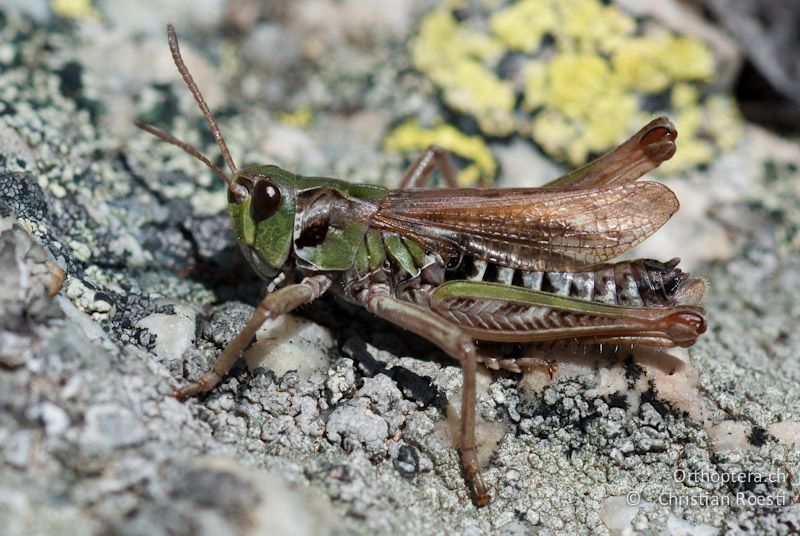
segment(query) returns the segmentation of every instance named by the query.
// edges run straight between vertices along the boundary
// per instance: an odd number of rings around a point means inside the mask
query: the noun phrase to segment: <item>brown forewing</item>
[[[664,185],[652,182],[639,182],[622,185],[584,190],[563,190],[547,188],[498,189],[437,189],[397,190],[391,191],[371,220],[372,225],[417,240],[430,250],[438,252],[446,259],[462,254],[506,266],[530,271],[567,271],[608,261],[648,237],[666,222],[679,206],[676,196]]]

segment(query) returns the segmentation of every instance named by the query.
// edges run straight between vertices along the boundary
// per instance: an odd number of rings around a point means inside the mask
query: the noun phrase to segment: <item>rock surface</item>
[[[326,298],[275,326],[266,326],[248,355],[213,393],[182,403],[169,396],[173,387],[199,375],[243,325],[260,295],[259,282],[241,260],[229,228],[222,185],[200,163],[130,126],[134,117],[152,121],[216,159],[218,151],[170,62],[161,18],[126,1],[68,12],[38,3],[19,16],[16,2],[2,2],[0,14],[0,524],[3,534],[221,534],[528,533],[627,534],[796,533],[800,528],[796,484],[800,479],[800,259],[800,146],[746,125],[739,150],[721,155],[706,169],[668,180],[683,202],[683,211],[638,253],[665,259],[675,254],[711,283],[706,303],[710,329],[689,352],[668,360],[654,354],[579,356],[564,360],[554,383],[537,374],[481,373],[478,409],[493,505],[479,510],[471,504],[448,430],[447,406],[461,390],[460,370],[435,348],[353,307]],[[215,111],[237,162],[271,161],[301,172],[391,184],[404,165],[401,156],[379,151],[380,135],[407,110],[434,107],[430,86],[409,71],[403,40],[428,2],[382,3],[356,16],[358,2],[315,1],[270,3],[231,0],[211,3],[203,19],[194,3],[175,2],[172,11],[190,68]],[[533,146],[516,141],[506,159],[553,170]],[[57,262],[68,275],[59,296],[47,297],[54,278],[47,261]],[[275,58],[263,46],[296,38]],[[243,34],[233,39],[226,24]]]

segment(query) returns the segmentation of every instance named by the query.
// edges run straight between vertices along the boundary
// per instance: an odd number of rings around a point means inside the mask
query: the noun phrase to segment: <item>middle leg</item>
[[[476,385],[477,355],[476,348],[472,338],[455,325],[443,319],[431,311],[410,303],[400,301],[390,296],[386,289],[372,287],[365,300],[365,306],[368,311],[403,328],[413,332],[429,340],[460,362],[463,376],[463,388],[459,437],[459,451],[466,476],[474,488],[476,505],[481,506],[488,504],[489,496],[482,479],[476,450],[475,433]]]
[[[426,187],[434,170],[438,168],[446,185],[451,188],[457,188],[456,171],[448,151],[437,145],[430,145],[412,164],[405,173],[397,189],[419,188]]]

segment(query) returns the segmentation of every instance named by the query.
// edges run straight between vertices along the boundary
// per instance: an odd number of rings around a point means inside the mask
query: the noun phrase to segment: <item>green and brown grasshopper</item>
[[[573,345],[626,344],[672,347],[692,345],[706,329],[705,311],[698,306],[706,288],[703,280],[679,271],[677,258],[665,263],[647,259],[609,263],[611,259],[645,239],[663,225],[680,206],[673,192],[659,183],[634,181],[674,155],[676,131],[667,118],[656,118],[618,148],[541,188],[487,189],[456,189],[453,166],[446,151],[432,146],[411,165],[396,190],[326,178],[300,176],[268,164],[238,170],[206,102],[182,60],[174,28],[170,24],[167,37],[174,62],[198,104],[230,170],[229,175],[189,145],[147,124],[136,125],[198,158],[227,184],[228,205],[235,235],[247,260],[267,284],[268,294],[239,333],[224,350],[208,372],[175,392],[180,399],[211,390],[223,379],[264,322],[332,292],[382,318],[431,341],[459,362],[464,372],[458,443],[462,463],[479,505],[488,504],[489,495],[481,477],[475,445],[476,368],[481,361],[490,368],[517,371],[522,367],[553,365],[542,351],[553,341],[569,341]],[[521,350],[513,357],[491,355],[492,343],[514,342]],[[424,188],[437,168],[449,188]]]

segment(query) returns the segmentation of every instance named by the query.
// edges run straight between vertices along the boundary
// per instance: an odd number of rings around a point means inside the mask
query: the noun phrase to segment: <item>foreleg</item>
[[[245,326],[224,349],[212,367],[197,380],[181,388],[176,389],[174,394],[177,398],[182,399],[211,390],[226,376],[242,352],[247,346],[263,323],[291,311],[299,306],[319,298],[331,286],[331,281],[326,275],[310,276],[299,283],[282,288],[270,294],[258,305]]]

